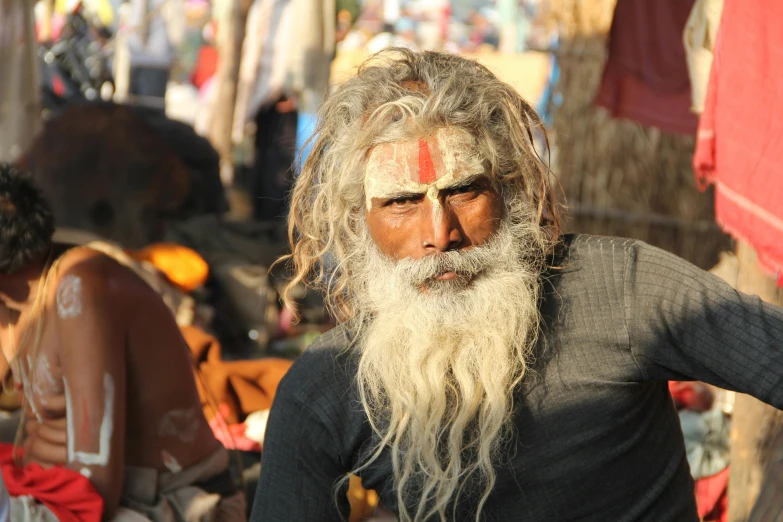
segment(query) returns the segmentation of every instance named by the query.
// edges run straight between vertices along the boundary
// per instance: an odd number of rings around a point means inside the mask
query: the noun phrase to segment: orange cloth
[[[197,377],[197,386],[204,408],[204,412],[208,419],[215,417],[214,402],[219,406],[225,404],[230,409],[224,420],[229,424],[235,424],[243,421],[248,414],[270,408],[279,383],[292,364],[288,359],[268,358],[258,360],[222,361],[220,344],[215,338],[198,328],[186,325],[181,331],[191,351],[193,358],[204,380]]]
[[[376,491],[372,490],[367,490],[363,488],[361,478],[355,475],[350,475],[349,480],[349,488],[347,494],[348,499],[351,506],[351,512],[349,522],[358,522],[366,519],[371,516],[378,504],[379,497]]]
[[[245,429],[239,424],[249,413],[270,408],[279,383],[293,363],[289,360],[273,358],[239,361],[222,361],[220,344],[216,339],[197,327],[187,326],[181,328],[184,337],[191,350],[192,355],[203,377],[204,384],[197,376],[198,391],[204,406],[204,412],[216,434],[226,431],[231,432],[234,438],[240,438]],[[378,503],[378,496],[375,491],[363,489],[360,477],[351,476],[348,497],[352,507],[350,522],[355,522],[371,515]],[[212,396],[219,406],[221,419],[215,415]],[[227,447],[233,446],[237,441],[220,440]],[[204,383],[205,383],[212,397],[205,396]],[[229,426],[219,426],[224,422]],[[246,450],[256,450],[248,448],[242,448]]]
[[[170,282],[185,292],[190,292],[202,286],[206,283],[209,273],[209,267],[207,263],[198,253],[191,249],[177,244],[169,243],[155,243],[141,250],[128,252],[129,256],[140,262],[145,261],[150,263],[163,273]]]

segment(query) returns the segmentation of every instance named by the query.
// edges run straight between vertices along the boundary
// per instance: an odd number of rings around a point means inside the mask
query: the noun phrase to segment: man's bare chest
[[[62,368],[60,358],[61,353],[59,339],[54,325],[39,324],[35,322],[28,324],[20,323],[8,325],[0,332],[0,341],[3,345],[3,354],[10,363],[11,380],[18,392],[24,395],[25,403],[29,412],[39,420],[64,417],[65,411],[65,401]]]
[[[58,352],[52,349],[41,348],[37,354],[25,353],[27,371],[22,383],[26,399],[31,408],[33,414],[39,418],[62,418],[65,414],[65,392],[63,382],[63,376]]]

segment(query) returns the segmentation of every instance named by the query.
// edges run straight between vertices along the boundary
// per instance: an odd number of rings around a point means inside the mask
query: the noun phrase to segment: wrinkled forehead
[[[426,185],[442,180],[454,180],[483,173],[485,163],[477,150],[475,138],[466,131],[458,128],[448,127],[439,129],[429,137],[413,140],[389,143],[378,145],[371,150],[365,175],[366,180],[380,182],[386,184],[394,181],[406,187],[411,184]]]

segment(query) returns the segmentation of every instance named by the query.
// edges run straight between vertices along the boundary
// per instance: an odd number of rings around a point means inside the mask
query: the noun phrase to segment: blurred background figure
[[[164,109],[166,91],[175,57],[175,50],[177,43],[172,36],[182,24],[183,13],[180,0],[130,0],[127,23],[130,29],[127,39],[130,61],[128,96],[131,102]]]
[[[36,88],[37,84],[35,32],[32,0],[0,0],[0,161],[11,161],[16,159],[39,129],[40,117],[39,93]]]

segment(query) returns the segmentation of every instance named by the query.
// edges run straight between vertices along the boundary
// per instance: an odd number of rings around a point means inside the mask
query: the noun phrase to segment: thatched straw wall
[[[593,104],[606,58],[606,41],[616,0],[553,0],[548,20],[559,28],[562,38],[558,54],[561,71],[556,91],[562,95],[562,105],[554,113],[553,137],[557,150],[555,166],[568,201],[568,229],[581,232],[638,238],[675,253],[704,268],[709,268],[716,262],[719,251],[728,247],[729,242],[714,223],[713,200],[711,193],[702,193],[696,190],[691,163],[695,141],[693,137],[667,134],[632,122],[615,120]]]

